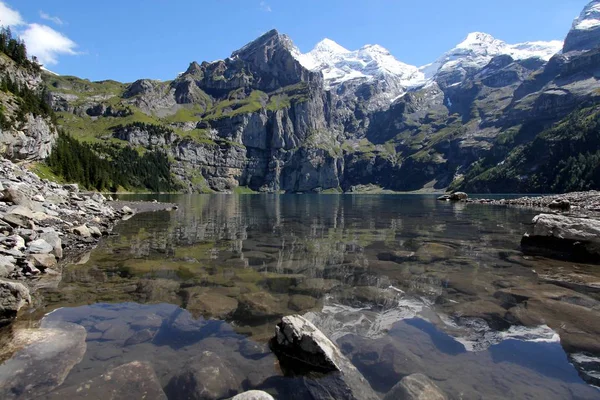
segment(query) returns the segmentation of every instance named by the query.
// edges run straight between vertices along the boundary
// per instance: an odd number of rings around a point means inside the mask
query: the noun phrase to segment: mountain
[[[573,51],[581,51],[590,50],[596,47],[599,39],[600,39],[600,0],[593,0],[586,6],[578,18],[574,20],[572,27],[565,41],[564,45],[563,52],[567,53]]]
[[[532,168],[543,169],[542,158],[531,157],[534,151],[555,151],[553,137],[566,146],[568,135],[552,130],[567,122],[589,117],[580,112],[600,103],[600,40],[594,27],[598,2],[593,0],[574,23],[561,51],[562,42],[530,42],[511,45],[484,33],[474,33],[430,64],[419,68],[401,62],[380,46],[369,45],[353,52],[326,38],[311,51],[303,55],[288,36],[272,30],[220,61],[191,63],[185,72],[166,82],[141,79],[133,83],[95,82],[43,73],[49,100],[61,126],[74,137],[86,141],[101,158],[111,159],[113,149],[132,149],[142,155],[163,153],[160,164],[185,191],[233,191],[243,187],[256,191],[281,192],[361,191],[364,187],[397,190],[442,190],[449,187],[481,191],[505,191],[517,187],[521,191],[553,191],[572,186],[527,181]],[[590,174],[569,167],[563,174],[581,174],[568,181],[594,185]],[[498,178],[507,175],[506,169],[496,173],[498,165],[510,166],[510,177],[524,177],[519,185]],[[573,146],[574,156],[594,148]],[[513,162],[519,153],[528,155],[527,162]],[[590,154],[581,154],[586,165],[596,159]],[[579,142],[596,145],[588,134]],[[167,159],[170,170],[162,166]]]

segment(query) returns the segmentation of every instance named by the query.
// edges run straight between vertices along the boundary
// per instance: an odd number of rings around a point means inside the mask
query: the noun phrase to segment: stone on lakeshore
[[[53,251],[53,246],[52,246],[44,240],[42,239],[38,239],[29,243],[29,245],[27,249],[28,252],[34,254],[45,254],[49,253]]]
[[[93,226],[88,227],[88,228],[92,237],[98,238],[102,236],[102,233],[99,228],[94,226]]]
[[[156,374],[150,363],[139,361],[134,361],[112,369],[100,376],[70,387],[62,388],[50,394],[49,399],[77,399],[81,398],[92,399],[115,400],[143,399],[154,400],[165,400],[167,399]]]
[[[468,198],[468,194],[463,192],[456,192],[451,194],[450,195],[450,200],[453,201],[460,201],[467,200]]]
[[[274,400],[274,398],[269,394],[263,391],[256,390],[252,390],[242,393],[241,393],[233,397],[231,400]]]
[[[57,262],[55,256],[52,254],[33,254],[29,257],[29,261],[31,261],[36,268],[41,268],[44,270],[48,268],[52,268],[56,266]]]
[[[5,278],[9,276],[13,273],[16,268],[14,264],[14,260],[15,261],[13,257],[0,255],[0,278]]]
[[[294,375],[315,371],[327,374],[314,383],[310,379],[304,381],[306,388],[314,398],[332,398],[366,400],[375,400],[380,399],[362,375],[354,366],[341,352],[336,345],[327,338],[318,328],[305,318],[298,315],[284,317],[276,328],[276,335],[270,342],[273,350],[279,359],[283,369]]]
[[[84,224],[73,229],[73,232],[79,236],[86,238],[91,237],[92,235],[89,228]]]
[[[32,209],[33,207],[33,203],[31,199],[31,190],[25,183],[13,184],[9,187],[3,191],[4,196],[3,201],[10,202],[16,205],[20,205]]]
[[[39,194],[35,195],[32,198],[33,201],[42,202],[42,203],[46,201],[45,200],[43,196]]]
[[[31,220],[33,219],[33,215],[29,210],[29,214],[25,214],[27,213],[23,210],[28,210],[23,207],[16,207],[18,208],[17,212],[13,212],[16,210],[13,210],[3,216],[2,215],[2,220],[6,222],[10,225],[14,227],[29,228],[31,225]]]
[[[451,197],[450,195],[442,195],[437,198],[437,200],[442,201],[448,201],[452,198]]]
[[[53,247],[53,253],[56,257],[60,259],[63,257],[62,240],[57,232],[51,231],[53,232],[45,232],[40,235],[40,239],[44,240]]]
[[[548,208],[562,210],[569,210],[571,206],[570,201],[565,199],[556,199],[554,200],[548,204]]]
[[[53,390],[62,384],[72,368],[82,360],[86,350],[86,331],[82,326],[70,323],[63,323],[51,327],[45,326],[42,322],[42,329],[24,329],[15,331],[12,346],[19,350],[8,360],[0,366],[0,399],[15,399],[38,398]]]
[[[447,400],[446,395],[425,375],[417,373],[405,377],[397,384],[385,395],[384,400],[397,400],[401,399],[406,400]]]
[[[63,184],[63,189],[67,190],[69,192],[73,193],[77,193],[79,192],[79,188],[78,184],[65,184],[64,186]]]
[[[525,250],[542,253],[546,255],[570,259],[583,262],[600,262],[600,221],[592,219],[569,217],[561,215],[547,214],[540,214],[535,217],[521,241],[521,245]]]
[[[223,319],[231,315],[238,307],[238,302],[236,299],[226,296],[208,288],[198,287],[194,287],[183,290],[186,300],[186,309],[192,313],[195,316],[201,315],[208,318],[216,318]]]
[[[28,288],[21,283],[4,280],[0,280],[0,320],[10,319],[15,317],[18,311],[27,304],[31,304],[31,297]]]
[[[134,210],[127,206],[123,206],[121,210],[124,214],[129,215],[134,214]]]

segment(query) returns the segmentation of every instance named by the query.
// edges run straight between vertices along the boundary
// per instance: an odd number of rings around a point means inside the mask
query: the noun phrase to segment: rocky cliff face
[[[229,191],[243,185],[261,191],[317,192],[330,189],[348,190],[359,185],[376,185],[392,190],[441,189],[458,184],[475,169],[500,161],[515,147],[524,144],[582,105],[597,103],[600,95],[599,70],[600,38],[595,37],[598,2],[593,0],[576,21],[566,41],[563,53],[552,56],[559,48],[558,42],[534,42],[510,45],[483,33],[475,33],[431,64],[421,68],[411,67],[396,60],[383,48],[370,45],[352,53],[331,41],[323,41],[310,53],[302,55],[288,37],[273,30],[235,52],[227,59],[213,62],[191,63],[186,71],[171,82],[140,80],[128,85],[111,82],[87,82],[71,78],[47,76],[53,106],[65,128],[84,129],[86,134],[100,140],[112,137],[138,147],[164,148],[172,160],[177,177],[192,191],[205,190]],[[116,126],[137,121],[167,127],[173,131],[169,137],[153,138],[143,129],[115,130]]]
[[[48,115],[44,113],[36,113],[24,111],[22,107],[24,94],[11,87],[6,90],[0,92],[0,106],[3,122],[0,126],[0,155],[15,161],[32,161],[44,159],[49,155],[57,135],[57,130]],[[33,93],[40,93],[42,88],[42,81],[41,74],[33,69],[20,66],[4,54],[0,54],[0,79],[11,82],[13,86],[19,87],[21,92],[26,91]]]

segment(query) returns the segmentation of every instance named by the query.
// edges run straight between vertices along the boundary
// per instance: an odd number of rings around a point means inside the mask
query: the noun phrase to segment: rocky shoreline
[[[76,184],[63,185],[40,178],[24,167],[3,159],[0,162],[0,324],[5,324],[11,321],[22,307],[32,303],[31,295],[39,287],[57,284],[60,280],[62,266],[78,255],[97,245],[103,236],[108,236],[117,222],[129,218],[138,212],[169,210],[176,208],[174,204],[160,203],[115,201],[98,193],[82,193]]]

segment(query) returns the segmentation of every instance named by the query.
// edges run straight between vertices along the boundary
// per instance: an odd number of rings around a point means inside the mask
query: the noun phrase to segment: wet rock
[[[317,300],[311,296],[295,294],[297,295],[291,295],[288,304],[288,308],[293,311],[298,312],[306,311],[311,309],[315,307],[317,303]]]
[[[37,240],[30,242],[28,247],[27,250],[29,253],[36,254],[47,254],[53,251],[53,246],[52,246],[44,240],[42,239],[37,239]]]
[[[197,287],[183,290],[185,295],[186,309],[191,312],[193,316],[201,315],[210,318],[224,319],[232,314],[238,307],[238,301],[235,299],[218,293],[208,288],[202,288]]]
[[[139,331],[138,331],[131,336],[125,341],[124,345],[127,346],[136,345],[138,344],[147,342],[153,339],[156,333],[155,331],[148,329],[144,329]]]
[[[274,398],[269,394],[263,391],[253,390],[252,391],[248,391],[243,393],[241,393],[233,397],[231,400],[274,400]]]
[[[397,400],[401,399],[412,400],[447,400],[446,395],[426,376],[422,374],[413,374],[405,377],[386,394],[383,400]]]
[[[161,387],[160,383],[152,366],[147,362],[135,361],[130,363],[114,368],[96,378],[94,378],[77,385],[58,390],[49,396],[50,399],[92,399],[115,400],[146,399],[166,400],[167,398]]]
[[[553,200],[549,205],[548,203],[548,208],[552,209],[565,210],[569,210],[571,206],[570,201],[565,199],[555,199],[557,200]]]
[[[37,398],[51,391],[62,384],[73,367],[81,361],[86,350],[86,331],[82,326],[63,322],[60,326],[50,327],[43,326],[42,329],[31,329],[17,330],[14,335],[13,346],[20,349],[12,357],[0,366],[0,399],[22,399]]]
[[[522,238],[521,243],[524,250],[535,253],[541,253],[545,255],[585,262],[600,262],[600,221],[592,219],[568,217],[563,215],[541,214],[533,218],[532,224]]]
[[[468,199],[468,194],[463,192],[457,192],[450,194],[450,200],[453,201],[463,201]]]
[[[278,317],[285,314],[287,301],[282,304],[281,298],[276,297],[266,292],[256,292],[240,296],[238,308],[236,312],[236,317],[243,319],[267,318],[272,317]]]
[[[31,299],[29,291],[27,287],[21,283],[4,280],[0,280],[0,321],[7,319],[14,318],[20,309],[27,304],[31,304]]]
[[[300,294],[304,294],[316,296],[321,296],[326,293],[332,290],[332,289],[341,285],[340,281],[332,279],[314,278],[310,278],[305,280],[295,287],[292,288],[293,291]]]
[[[452,247],[445,245],[437,243],[426,243],[419,248],[416,252],[415,255],[418,260],[425,263],[429,263],[442,260],[448,259],[454,256],[456,252]]]
[[[202,352],[188,361],[182,372],[173,377],[165,388],[165,390],[169,398],[218,400],[216,399],[228,398],[241,391],[241,382],[243,378],[234,374],[232,366],[215,353],[207,350]]]
[[[283,369],[294,374],[310,373],[314,370],[326,374],[315,382],[305,381],[308,390],[316,398],[355,399],[375,400],[379,398],[365,379],[352,364],[330,340],[317,328],[309,321],[303,317],[296,315],[284,317],[281,322],[277,325],[275,337],[271,340],[271,346],[278,357]]]
[[[162,302],[176,304],[180,304],[182,300],[176,295],[180,287],[179,283],[173,280],[167,279],[146,279],[138,282],[136,292],[142,301],[147,302]]]

